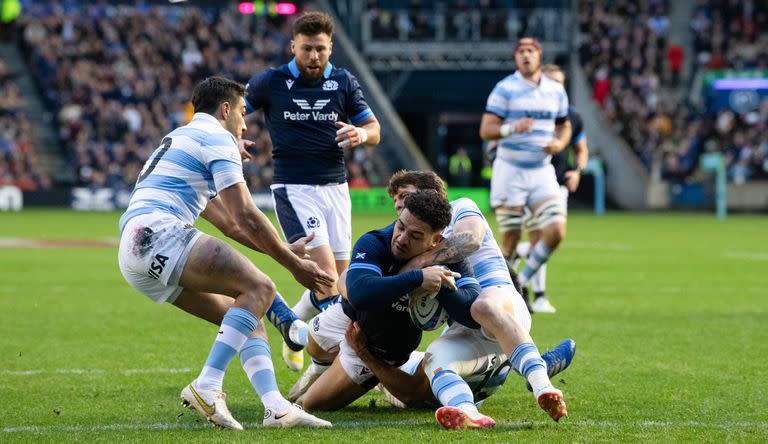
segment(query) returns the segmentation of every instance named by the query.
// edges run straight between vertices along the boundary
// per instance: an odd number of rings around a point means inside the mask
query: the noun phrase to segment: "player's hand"
[[[354,322],[349,323],[345,333],[345,337],[348,343],[358,356],[362,354],[367,348],[367,337],[361,328],[358,322],[354,320]]]
[[[522,133],[531,132],[533,129],[534,120],[531,118],[522,118],[517,121],[514,129],[514,133],[518,134]]]
[[[315,231],[306,236],[300,238],[294,242],[287,245],[288,249],[292,251],[297,257],[304,259],[309,259],[309,251],[312,249],[306,245],[313,240],[315,236]]]
[[[567,182],[565,183],[566,187],[570,193],[574,193],[577,189],[579,185],[580,181],[581,173],[577,170],[569,170],[564,173],[565,181]]]
[[[365,143],[367,140],[367,134],[366,129],[338,121],[335,123],[338,128],[335,140],[340,148],[345,149],[353,148]]]
[[[556,138],[552,138],[548,143],[543,149],[547,154],[554,154],[558,153],[564,149],[564,145],[562,141]]]
[[[332,286],[335,281],[328,273],[323,270],[313,261],[305,259],[300,259],[297,267],[293,270],[291,270],[293,276],[299,283],[310,290],[323,292]]]
[[[435,265],[422,269],[423,276],[423,280],[420,288],[429,293],[435,293],[439,291],[444,284],[454,291],[457,291],[457,287],[455,283],[454,273],[445,267],[440,265]]]
[[[254,157],[246,150],[255,144],[255,142],[243,139],[238,141],[238,147],[241,157],[243,163],[246,163]]]

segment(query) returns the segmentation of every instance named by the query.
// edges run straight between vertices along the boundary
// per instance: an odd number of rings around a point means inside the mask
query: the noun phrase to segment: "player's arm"
[[[588,160],[588,149],[586,136],[583,132],[575,137],[575,143],[572,143],[573,156],[575,169],[566,171],[564,175],[566,182],[566,186],[569,192],[573,193],[578,189],[582,172],[586,168]]]
[[[472,202],[469,206],[464,203],[456,212],[452,219],[453,229],[451,236],[445,238],[433,249],[409,261],[406,267],[421,268],[432,265],[458,263],[470,256],[480,248],[485,234],[486,225],[478,207]],[[471,202],[467,200],[461,200],[465,202]]]
[[[347,270],[346,283],[347,299],[353,307],[358,310],[380,311],[385,309],[405,294],[410,293],[418,288],[430,293],[438,292],[443,285],[455,290],[456,286],[451,271],[437,266],[412,270],[393,276],[382,276],[379,267],[372,267],[358,263],[351,263]]]
[[[250,238],[244,234],[236,220],[231,217],[222,203],[221,198],[212,198],[209,202],[201,214],[203,218],[215,226],[221,233],[247,247],[259,252],[263,252],[256,244],[252,242]]]
[[[504,119],[492,112],[487,112],[482,115],[480,130],[480,137],[484,140],[491,141],[505,138],[512,134],[518,134],[532,131],[533,127],[533,119],[529,118],[522,118],[513,123],[504,123]]]
[[[549,154],[556,154],[562,151],[570,142],[572,134],[572,126],[570,121],[567,116],[555,119],[555,131],[554,138],[550,140],[548,144],[544,147],[544,151]]]
[[[223,189],[218,195],[225,210],[239,226],[245,245],[253,244],[256,249],[269,255],[291,272],[297,281],[309,288],[318,289],[331,286],[334,282],[332,277],[318,267],[316,263],[299,258],[283,243],[274,227],[267,217],[256,207],[247,188],[242,181]]]
[[[367,338],[357,322],[352,322],[347,328],[345,336],[348,343],[359,357],[388,391],[399,400],[409,407],[421,407],[428,401],[434,399],[430,384],[423,370],[423,363],[419,364],[414,374],[410,374],[397,367],[389,365],[374,355],[367,347]]]
[[[338,128],[335,139],[339,147],[344,149],[353,148],[362,145],[378,145],[380,141],[380,125],[375,116],[372,115],[356,126],[339,121],[335,122]]]
[[[446,288],[441,289],[437,296],[438,300],[448,313],[453,320],[469,328],[476,329],[481,327],[472,317],[471,312],[471,306],[480,294],[481,288],[475,276],[469,261],[465,260],[450,265],[451,270],[460,274],[461,276],[456,282],[457,289],[453,290]]]

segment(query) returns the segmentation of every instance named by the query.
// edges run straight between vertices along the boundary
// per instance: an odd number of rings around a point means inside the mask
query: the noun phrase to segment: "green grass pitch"
[[[225,442],[436,442],[440,440],[511,442],[722,442],[727,441],[768,442],[768,263],[768,223],[765,216],[733,216],[719,223],[711,214],[639,214],[611,213],[603,217],[577,212],[569,218],[569,237],[550,263],[548,291],[558,313],[534,316],[532,335],[541,350],[571,336],[579,346],[573,365],[553,382],[564,390],[571,417],[557,425],[536,404],[519,377],[511,375],[506,385],[481,408],[499,423],[493,431],[446,432],[439,427],[431,411],[403,411],[389,407],[379,394],[369,394],[341,412],[318,414],[334,423],[333,430],[265,430],[260,427],[263,409],[237,362],[230,367],[225,383],[231,410],[247,429],[242,433],[218,430],[179,405],[179,391],[199,372],[214,338],[216,328],[167,305],[157,306],[128,286],[119,273],[115,248],[0,248],[0,442],[143,441],[159,442],[200,441]],[[116,239],[118,213],[87,214],[61,210],[31,210],[18,213],[0,213],[0,238]],[[300,287],[272,261],[254,252],[247,255],[273,278],[289,303],[297,299]],[[279,335],[269,327],[279,386],[285,394],[299,375],[286,370],[279,355]],[[392,215],[354,215],[354,238],[393,219]],[[212,227],[202,224],[203,230],[212,233]]]

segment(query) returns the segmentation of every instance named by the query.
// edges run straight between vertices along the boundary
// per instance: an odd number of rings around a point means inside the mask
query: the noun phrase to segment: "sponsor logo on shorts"
[[[169,257],[160,254],[156,254],[150,266],[150,270],[149,268],[148,273],[153,279],[159,279],[164,270],[167,260],[168,262]]]
[[[320,327],[319,324],[319,317],[315,317],[312,323],[313,329],[315,332],[319,332]]]
[[[362,376],[366,375],[371,373],[369,369],[366,367],[362,367],[359,373]]]
[[[320,222],[318,218],[317,218],[313,216],[307,219],[306,224],[308,228],[312,229],[317,228],[320,226]]]

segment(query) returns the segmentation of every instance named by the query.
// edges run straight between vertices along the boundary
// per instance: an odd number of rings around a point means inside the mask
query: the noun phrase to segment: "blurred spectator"
[[[680,77],[684,61],[683,48],[677,44],[666,44],[670,24],[666,14],[667,2],[662,0],[618,1],[599,0],[592,2],[581,2],[579,8],[579,28],[584,38],[579,49],[580,61],[593,85],[593,95],[616,131],[621,135],[650,169],[652,176],[672,180],[685,180],[698,168],[698,156],[703,152],[723,152],[729,179],[737,183],[768,176],[766,157],[768,146],[764,136],[768,119],[768,98],[762,101],[758,110],[740,115],[728,110],[711,117],[698,105],[676,100],[674,94],[662,94],[658,75],[664,55],[671,75],[671,87],[681,88]],[[768,2],[720,0],[698,0],[690,23],[697,63],[696,69],[768,69]],[[679,96],[687,97],[686,91],[678,91]]]
[[[465,148],[461,147],[449,158],[449,184],[458,187],[468,187],[472,185],[472,161],[469,157]]]
[[[22,44],[29,58],[30,67],[48,103],[56,109],[60,135],[80,186],[109,186],[131,188],[142,166],[165,134],[189,121],[194,112],[189,101],[193,85],[211,75],[220,75],[245,83],[252,74],[290,58],[289,47],[291,21],[283,17],[258,17],[239,14],[232,5],[219,7],[124,5],[112,5],[106,2],[82,5],[72,2],[32,3],[20,20],[24,38]],[[271,142],[263,124],[263,114],[259,112],[247,117],[248,131],[244,137],[257,143],[252,150],[255,159],[244,166],[249,187],[254,191],[267,190],[272,180]],[[360,160],[360,165],[364,170],[372,165]]]
[[[25,191],[35,191],[50,188],[51,182],[49,177],[40,171],[34,145],[31,138],[32,128],[23,111],[24,101],[20,95],[18,86],[8,73],[4,62],[0,59],[0,185],[13,185]]]

